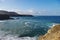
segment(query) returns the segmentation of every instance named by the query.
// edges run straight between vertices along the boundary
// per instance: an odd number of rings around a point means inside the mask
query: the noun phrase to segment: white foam
[[[37,40],[36,37],[19,37],[12,35],[8,34],[7,36],[6,33],[2,31],[0,31],[0,40]]]
[[[32,37],[22,37],[20,38],[12,36],[6,36],[4,37],[0,37],[1,40],[36,40],[36,38]]]
[[[6,22],[4,21],[0,21],[1,22]]]
[[[59,23],[53,23],[53,26],[58,25],[60,25]]]

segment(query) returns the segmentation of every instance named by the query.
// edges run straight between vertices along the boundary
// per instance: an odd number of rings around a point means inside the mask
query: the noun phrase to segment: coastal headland
[[[19,14],[16,12],[11,12],[3,10],[0,10],[0,20],[4,20],[11,19],[14,19],[10,17],[33,17],[33,15],[28,15],[24,14],[23,16],[23,14]]]

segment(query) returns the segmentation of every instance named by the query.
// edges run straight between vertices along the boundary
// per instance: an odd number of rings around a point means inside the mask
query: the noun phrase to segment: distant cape
[[[33,17],[33,15],[25,15],[19,14],[16,12],[11,12],[3,10],[0,10],[0,20],[9,19],[11,18],[9,17]]]
[[[1,14],[4,15],[15,16],[28,16],[32,17],[34,15],[32,15],[28,14],[30,15],[26,14],[19,14],[16,12],[11,12],[3,10],[0,10],[0,16]]]

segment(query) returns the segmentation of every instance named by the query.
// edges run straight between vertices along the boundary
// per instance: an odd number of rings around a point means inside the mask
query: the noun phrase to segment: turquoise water
[[[1,34],[0,38],[4,40],[3,38],[7,39],[5,40],[9,40],[12,39],[10,40],[15,40],[16,37],[16,40],[38,40],[36,38],[41,35],[44,35],[48,30],[49,29],[51,28],[53,24],[59,24],[55,22],[53,22],[49,20],[43,19],[45,20],[37,19],[30,18],[26,17],[28,18],[22,17],[24,18],[21,17],[20,19],[10,20],[1,20],[0,23],[0,36]],[[8,39],[9,37],[10,39]],[[11,37],[12,37],[13,38],[11,38]]]
[[[29,20],[7,20],[5,21],[0,23],[0,30],[6,31],[11,33],[10,34],[16,35],[17,33],[17,35],[26,36],[36,36],[40,35],[45,34],[45,32],[49,29],[48,25],[49,27],[48,23],[43,22],[39,21]],[[49,22],[49,24],[50,24],[50,23]],[[43,31],[44,31],[44,32],[43,33]]]

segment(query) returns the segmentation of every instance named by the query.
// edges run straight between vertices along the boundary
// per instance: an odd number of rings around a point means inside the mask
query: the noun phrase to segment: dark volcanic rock
[[[6,20],[11,18],[9,16],[5,14],[6,15],[0,14],[0,20]]]

